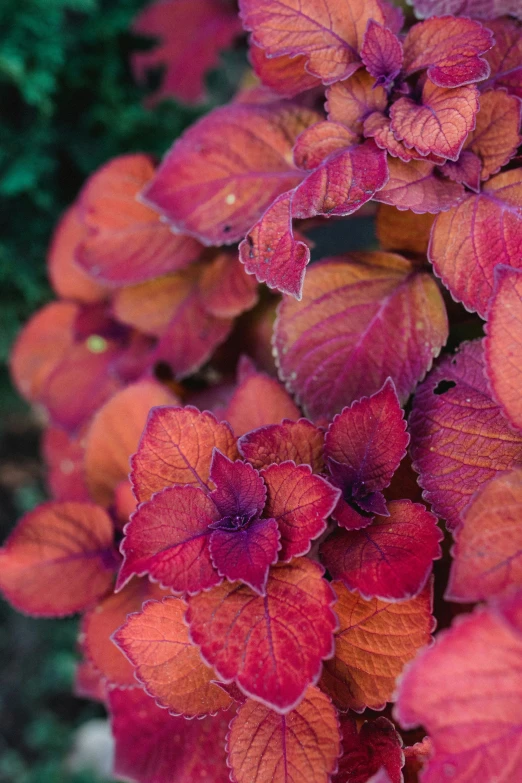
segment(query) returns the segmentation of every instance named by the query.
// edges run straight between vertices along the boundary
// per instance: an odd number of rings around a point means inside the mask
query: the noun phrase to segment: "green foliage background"
[[[130,51],[150,46],[152,42],[135,39],[128,30],[132,20],[146,0],[0,0],[0,368],[0,540],[4,540],[18,517],[45,498],[41,473],[37,460],[38,433],[26,423],[25,408],[9,384],[6,366],[10,346],[20,327],[35,310],[52,297],[45,270],[45,256],[52,230],[62,210],[73,200],[86,177],[109,157],[140,150],[161,156],[181,131],[197,117],[197,111],[167,101],[151,112],[141,106],[145,90],[134,84],[129,68]],[[102,707],[75,699],[70,692],[76,658],[77,620],[45,621],[21,617],[0,600],[0,783],[93,783],[92,775],[73,775],[65,771],[63,761],[70,747],[73,730],[91,717],[103,715]],[[208,80],[211,102],[198,111],[202,112],[229,99],[237,85],[245,59],[242,49],[223,55],[221,66]]]
[[[145,4],[144,0],[0,0],[0,361],[5,362],[14,336],[30,314],[51,296],[44,267],[45,254],[52,228],[61,212],[73,199],[88,174],[112,156],[132,151],[146,151],[160,156],[185,127],[196,118],[196,111],[167,101],[151,112],[143,109],[142,100],[145,91],[134,83],[129,70],[129,54],[133,49],[149,47],[153,42],[133,37],[129,29],[133,17]],[[209,76],[213,104],[228,100],[238,79],[243,52],[225,55],[219,72]],[[7,389],[4,374],[1,390],[3,399]]]

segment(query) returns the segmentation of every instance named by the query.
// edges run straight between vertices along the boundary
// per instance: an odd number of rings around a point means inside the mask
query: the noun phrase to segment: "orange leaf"
[[[500,265],[495,271],[496,286],[489,307],[487,329],[487,336],[485,341],[486,367],[494,397],[498,401],[511,424],[516,428],[522,429],[522,402],[520,393],[522,382],[522,271]]]
[[[37,401],[44,385],[53,371],[72,348],[73,344],[73,328],[79,312],[78,306],[71,302],[52,302],[34,314],[19,335],[12,350],[10,360],[10,369],[13,381],[20,394],[29,401]]]
[[[101,301],[107,296],[107,290],[86,273],[76,262],[75,257],[77,248],[88,233],[80,218],[80,211],[78,205],[73,205],[64,213],[55,230],[49,250],[47,259],[49,279],[54,290],[59,297],[86,303]]]
[[[237,457],[236,440],[227,422],[219,423],[210,412],[200,413],[196,408],[190,407],[183,408],[165,407],[155,409],[150,415],[136,454],[132,457],[132,482],[137,499],[141,502],[149,499],[156,492],[174,484],[184,484],[207,488],[209,476],[212,452],[215,447],[231,460]]]
[[[222,318],[233,318],[254,307],[258,300],[257,285],[256,279],[246,273],[244,267],[239,261],[237,253],[230,253],[222,252],[217,255],[210,264],[203,268],[199,284],[201,298],[204,308],[215,317]]]
[[[186,270],[134,285],[126,286],[115,292],[112,302],[112,308],[115,316],[120,322],[137,329],[146,334],[160,338],[166,331],[173,317],[192,292],[200,273],[200,265],[195,265]]]
[[[130,613],[140,611],[144,602],[154,599],[159,600],[164,597],[165,591],[147,579],[134,579],[120,593],[110,594],[84,615],[81,626],[80,641],[82,650],[86,658],[109,686],[126,687],[138,687],[133,667],[122,652],[112,641],[111,637],[124,622]]]
[[[376,226],[377,235],[381,246],[386,250],[411,252],[426,255],[432,226],[434,221],[434,216],[427,213],[420,216],[413,214],[410,210],[400,211],[395,207],[383,204],[379,204],[377,211]]]
[[[110,518],[104,510],[90,503],[69,502],[65,503],[50,502],[40,506],[22,518],[0,551],[0,588],[8,599],[19,611],[35,616],[59,617],[81,611],[102,596],[110,589],[118,558],[113,546],[113,526]]]
[[[116,488],[130,473],[130,458],[136,450],[150,410],[156,406],[177,404],[175,396],[157,382],[147,380],[131,385],[115,394],[96,414],[88,430],[86,438],[85,463],[86,478],[93,499],[102,505],[109,506],[113,501]]]
[[[319,80],[306,71],[306,56],[291,57],[287,56],[268,58],[263,49],[251,43],[249,52],[250,60],[257,76],[264,85],[284,97],[292,97],[304,91],[320,85]]]
[[[191,718],[214,714],[221,709],[228,709],[232,701],[225,691],[214,684],[215,674],[202,660],[198,649],[190,640],[187,626],[183,621],[186,605],[181,598],[169,597],[161,601],[148,601],[140,612],[130,615],[123,626],[114,634],[114,641],[136,668],[136,678],[144,687],[147,693],[154,698],[158,706],[168,709],[171,714]]]
[[[275,463],[280,463],[291,459],[298,465],[303,464],[310,465],[314,473],[321,473],[324,469],[324,432],[306,419],[302,418],[296,421],[283,420],[280,424],[265,426],[244,435],[238,442],[238,447],[242,456],[250,462],[257,470]]]
[[[463,199],[465,192],[462,185],[444,178],[436,176],[434,164],[424,160],[412,160],[406,163],[396,158],[388,157],[389,179],[385,186],[374,195],[374,200],[395,206],[400,210],[410,210],[416,213],[438,213],[449,209],[457,204]]]
[[[436,273],[457,301],[461,301],[468,310],[472,310],[485,317],[489,300],[493,291],[495,266],[503,264],[519,268],[522,263],[522,167],[499,174],[485,184],[480,194],[467,196],[461,203],[446,213],[437,216],[432,231],[429,254]]]
[[[273,424],[279,424],[283,419],[298,420],[301,414],[299,410],[283,386],[276,380],[263,373],[255,373],[250,375],[241,382],[234,393],[222,417],[228,421],[237,437],[263,426]]]
[[[84,430],[76,437],[71,436],[63,430],[57,427],[48,427],[43,435],[42,450],[47,470],[47,483],[53,498],[59,501],[89,501],[90,497],[86,483],[84,473],[85,434]]]
[[[107,284],[126,285],[150,279],[184,267],[199,256],[202,248],[195,240],[189,237],[172,233],[156,212],[138,201],[137,196],[154,175],[154,167],[150,158],[141,154],[116,157],[92,175],[81,193],[79,204],[83,221],[88,229],[88,234],[77,250],[77,260],[91,276]]]
[[[371,19],[380,24],[386,24],[384,9],[378,0],[351,0],[349,6],[342,5],[334,0],[325,0],[320,3],[304,0],[241,0],[240,5],[242,22],[246,29],[252,31],[253,42],[263,48],[269,57],[305,55],[307,59],[306,70],[327,84],[346,78],[360,67],[358,53],[362,45],[367,22]]]
[[[475,20],[448,16],[438,18],[434,17],[414,25],[407,34],[404,43],[404,72],[408,76],[417,71],[427,69],[427,77],[435,84],[442,87],[454,88],[474,82],[483,81],[489,74],[490,70],[485,58],[479,56],[491,49],[493,38],[489,30]]]
[[[457,160],[468,134],[475,126],[475,119],[479,108],[478,91],[475,86],[468,85],[451,89],[440,87],[427,80],[422,90],[422,103],[419,105],[409,98],[402,97],[393,104],[390,111],[392,132],[409,148],[415,148],[421,155],[425,156],[431,153],[452,160]]]
[[[231,724],[228,739],[228,762],[231,769],[231,780],[235,783],[323,783],[329,783],[331,773],[335,771],[341,750],[339,726],[336,712],[328,697],[315,687],[311,686],[307,689],[304,699],[296,709],[285,715],[279,715],[260,703],[250,700],[242,704]]]
[[[340,709],[352,709],[360,713],[366,708],[383,709],[387,701],[391,701],[397,679],[407,662],[414,658],[418,650],[429,642],[434,625],[431,613],[432,603],[432,583],[428,584],[421,594],[413,599],[399,603],[384,602],[378,599],[364,600],[356,593],[350,593],[341,582],[332,583],[339,599],[335,607],[339,619],[340,627],[336,634],[335,658],[325,662],[323,675],[320,685],[331,697]]]
[[[344,124],[354,133],[362,136],[365,119],[375,112],[383,112],[387,109],[388,99],[386,91],[382,86],[376,85],[376,81],[363,68],[344,81],[332,85],[327,91],[327,98],[326,107],[329,120]]]
[[[476,121],[476,126],[466,142],[465,148],[470,150],[480,157],[482,162],[481,179],[486,180],[501,169],[516,153],[518,148],[522,141],[519,131],[521,119],[522,103],[517,97],[508,95],[504,90],[487,91],[480,96],[480,106]]]

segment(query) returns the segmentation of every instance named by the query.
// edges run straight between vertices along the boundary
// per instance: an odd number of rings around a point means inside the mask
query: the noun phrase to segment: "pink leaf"
[[[412,441],[411,448],[414,469],[420,474],[419,483],[425,489],[424,496],[438,516],[445,519],[449,529],[454,529],[459,521],[459,515],[475,491],[499,472],[522,464],[522,435],[515,433],[508,425],[499,407],[492,399],[484,373],[483,343],[476,341],[464,345],[455,357],[446,357],[417,390],[409,423]]]
[[[178,230],[194,236],[209,245],[231,244],[241,239],[280,194],[295,187],[304,176],[292,163],[292,146],[301,131],[319,119],[317,113],[294,106],[281,104],[274,107],[235,104],[214,110],[188,129],[170,150],[144,193],[145,200],[162,213]]]
[[[430,734],[433,744],[433,752],[422,772],[422,783],[439,783],[450,780],[454,783],[482,783],[511,778],[515,781],[522,773],[522,754],[520,744],[522,729],[522,701],[520,673],[522,669],[522,627],[515,620],[510,605],[487,609],[483,608],[471,615],[459,617],[451,629],[440,634],[434,645],[423,650],[406,671],[399,685],[396,715],[402,726],[409,729],[422,724]],[[519,592],[515,598],[519,606],[522,599]]]
[[[301,303],[288,298],[281,303],[274,339],[280,375],[310,417],[331,417],[360,397],[375,393],[389,376],[394,381],[399,398],[404,402],[429,367],[447,338],[447,321],[444,305],[434,280],[427,274],[417,271],[401,256],[385,253],[370,253],[324,260],[313,265],[307,276]]]

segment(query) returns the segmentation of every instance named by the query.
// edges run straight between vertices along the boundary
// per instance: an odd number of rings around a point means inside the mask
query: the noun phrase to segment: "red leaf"
[[[502,19],[494,19],[488,23],[488,27],[493,33],[496,42],[494,47],[487,53],[486,57],[491,69],[491,73],[489,79],[481,84],[481,88],[486,89],[493,87],[506,89],[508,93],[515,95],[522,99],[522,38],[520,32],[520,26],[514,20]],[[511,15],[517,15],[518,5],[518,0],[512,0],[513,4]],[[492,17],[498,16],[503,14],[493,14]],[[511,0],[504,0],[507,4]],[[521,19],[522,14],[518,13]]]
[[[448,210],[458,204],[465,197],[465,192],[461,185],[437,176],[433,163],[417,160],[405,163],[395,158],[388,158],[389,179],[386,185],[373,197],[377,201],[395,206],[400,210],[410,209],[416,214],[428,212],[434,214]]]
[[[409,423],[412,441],[411,449],[414,468],[419,474],[419,484],[425,489],[424,496],[439,517],[445,518],[449,529],[454,529],[459,521],[459,515],[476,489],[495,476],[497,472],[510,469],[522,463],[522,436],[510,429],[498,405],[492,400],[484,373],[483,345],[478,341],[465,344],[457,356],[445,358],[417,391]]]
[[[150,380],[132,384],[115,394],[96,414],[87,432],[85,447],[85,471],[87,483],[93,499],[102,505],[111,505],[117,486],[128,477],[130,470],[130,457],[136,450],[150,410],[156,406],[176,404],[176,397],[157,382]]]
[[[321,547],[322,560],[334,579],[341,580],[350,591],[358,591],[363,598],[377,597],[382,600],[403,600],[417,596],[424,587],[432,569],[432,561],[441,557],[440,542],[443,536],[437,525],[436,518],[421,505],[412,503],[408,500],[398,500],[388,503],[389,517],[379,517],[366,529],[352,531],[338,530]]]
[[[229,422],[234,432],[238,437],[253,430],[272,424],[278,424],[284,419],[297,420],[300,416],[300,411],[282,385],[274,379],[263,373],[256,372],[239,383],[222,417]]]
[[[241,32],[241,26],[234,8],[221,0],[160,0],[147,5],[133,22],[133,32],[137,35],[160,39],[153,49],[133,53],[131,61],[136,80],[146,82],[147,71],[161,67],[166,68],[160,87],[150,96],[149,103],[154,104],[170,96],[190,104],[201,102],[206,97],[205,78],[206,73],[218,65],[220,50],[227,49]]]
[[[343,710],[352,709],[361,713],[366,707],[382,710],[386,702],[392,700],[396,681],[406,663],[413,659],[420,648],[429,643],[434,623],[431,615],[432,601],[432,589],[430,585],[416,598],[400,603],[385,602],[375,599],[367,601],[356,594],[348,592],[339,581],[334,584],[338,599],[336,610],[340,626],[336,634],[335,655],[331,660],[326,661],[320,687],[328,693],[336,705]]]
[[[522,321],[522,271],[499,265],[495,271],[495,283],[494,293],[489,305],[487,329],[487,336],[485,341],[486,369],[493,395],[511,424],[516,428],[522,429],[522,403],[520,397],[520,389],[522,381],[522,342],[521,333],[517,327]]]
[[[269,567],[277,562],[280,545],[280,535],[277,520],[269,518],[255,518],[243,529],[235,530],[217,529],[210,535],[210,551],[212,562],[220,576],[226,577],[230,582],[241,581],[255,592],[265,596]]]
[[[328,516],[332,513],[340,496],[340,492],[320,476],[312,475],[311,468],[307,465],[296,466],[294,462],[289,461],[271,465],[260,472],[268,489],[267,502],[264,515],[277,521],[281,535],[281,550],[279,559],[286,562],[309,551],[312,540],[316,538],[326,529]]]
[[[406,77],[417,71],[426,69],[429,80],[440,87],[456,88],[474,82],[481,81],[489,76],[490,70],[486,60],[482,56],[492,47],[494,40],[490,31],[472,19],[445,16],[431,18],[426,21],[416,24],[409,31],[404,42],[404,69]]]
[[[252,43],[249,50],[250,60],[255,73],[263,84],[281,96],[290,98],[302,92],[320,85],[320,81],[315,77],[306,71],[306,56],[291,57],[287,56],[269,58],[261,48]]]
[[[299,297],[302,288],[306,266],[311,258],[307,243],[294,238],[292,222],[292,203],[294,192],[284,194],[277,198],[264,214],[260,221],[253,227],[239,247],[239,257],[248,274],[254,275],[259,282],[265,282],[270,288]]]
[[[47,482],[53,499],[59,501],[88,501],[90,497],[84,475],[84,453],[85,449],[84,432],[75,437],[71,436],[57,427],[48,427],[45,431],[43,438],[42,449],[47,471]]]
[[[409,262],[396,254],[372,253],[327,260],[314,265],[308,274],[302,302],[283,299],[275,329],[275,344],[281,377],[311,417],[330,417],[361,396],[375,393],[389,376],[393,379],[400,399],[405,400],[425,373],[447,338],[447,323],[444,305],[435,282],[426,273],[415,273]]]
[[[140,611],[144,603],[152,599],[161,600],[166,593],[158,586],[151,584],[148,579],[134,579],[118,594],[111,593],[85,614],[82,620],[80,637],[82,650],[86,658],[99,674],[105,685],[123,687],[138,687],[133,667],[119,648],[112,642],[112,636],[125,621],[130,613]]]
[[[212,315],[218,318],[233,318],[254,307],[258,300],[257,281],[245,273],[244,267],[240,264],[236,253],[228,253],[222,252],[210,264],[203,268],[199,284],[201,300],[205,309]]]
[[[367,25],[360,56],[368,72],[377,79],[377,83],[387,86],[391,85],[400,72],[403,61],[403,55],[402,44],[395,34],[388,28],[381,25],[370,19]]]
[[[154,493],[174,484],[186,484],[207,488],[213,449],[217,448],[232,460],[237,454],[235,439],[227,422],[219,423],[210,412],[200,413],[196,408],[190,407],[180,408],[164,407],[155,409],[151,412],[136,454],[132,457],[132,483],[138,501],[148,500]]]
[[[76,262],[75,257],[77,248],[87,234],[87,230],[80,218],[78,205],[72,205],[62,216],[55,229],[48,253],[47,263],[49,278],[53,289],[60,298],[76,300],[80,302],[91,303],[103,300],[107,295],[107,290],[86,273]]]
[[[8,600],[21,612],[35,616],[60,617],[83,610],[102,596],[110,589],[118,560],[113,545],[113,524],[106,512],[93,504],[72,502],[64,503],[49,502],[40,506],[22,518],[0,551],[0,588]]]
[[[327,90],[327,97],[326,108],[329,120],[343,124],[354,133],[362,136],[364,120],[374,112],[384,112],[388,104],[388,97],[385,89],[377,84],[375,79],[370,76],[365,69],[360,69],[349,78],[333,85]]]
[[[281,424],[265,426],[244,435],[238,440],[238,447],[241,455],[251,463],[257,470],[275,463],[279,463],[291,460],[298,465],[302,464],[309,465],[314,473],[321,473],[324,468],[323,452],[324,448],[324,432],[306,419],[302,418],[297,421],[282,420]]]
[[[278,195],[296,186],[304,176],[293,166],[292,155],[293,143],[302,130],[320,118],[315,112],[289,105],[264,106],[236,104],[214,110],[191,127],[173,146],[145,191],[145,200],[169,219],[177,230],[191,234],[206,244],[231,244],[241,239]]]
[[[356,401],[334,418],[328,429],[325,439],[325,457],[341,463],[349,469],[353,483],[362,483],[369,493],[382,490],[389,485],[393,476],[405,454],[409,440],[402,410],[392,381],[388,379],[380,390],[370,397],[366,397]]]
[[[454,558],[446,594],[446,600],[470,602],[485,600],[505,594],[511,588],[522,584],[522,529],[520,523],[522,512],[522,470],[518,469],[507,473],[501,473],[479,489],[464,512],[462,523],[456,532],[456,543],[452,552]]]
[[[461,301],[468,310],[477,311],[483,318],[487,311],[487,305],[493,291],[494,268],[501,263],[517,268],[521,265],[522,253],[522,167],[499,174],[483,185],[481,195],[469,195],[463,202],[446,213],[438,216],[433,227],[429,251],[429,257],[437,274],[457,301]]]
[[[140,689],[126,690],[115,689],[109,693],[109,703],[115,746],[114,775],[142,783],[194,783],[205,778],[213,783],[229,783],[229,770],[226,763],[225,750],[225,739],[231,715],[224,713],[212,718],[190,721],[180,717],[173,717],[165,710],[158,708],[152,699]]]
[[[521,118],[522,104],[519,98],[506,94],[503,90],[487,91],[480,96],[480,107],[477,117],[475,130],[470,134],[465,146],[477,155],[481,161],[481,177],[484,181],[501,169],[516,153],[522,139],[519,133]]]
[[[522,701],[520,672],[522,668],[522,630],[519,624],[513,625],[513,618],[501,607],[490,609],[481,608],[470,616],[459,617],[451,629],[441,633],[433,646],[422,651],[405,673],[399,685],[396,715],[405,729],[422,724],[430,734],[433,744],[433,753],[422,773],[423,783],[436,783],[451,779],[452,783],[486,783],[508,777],[516,780],[522,773],[522,757],[519,738],[522,731]],[[517,597],[518,605],[522,599],[519,592]]]
[[[391,106],[390,113],[392,130],[398,139],[402,140],[408,148],[414,148],[424,157],[430,153],[453,160],[457,160],[467,136],[475,126],[475,119],[479,108],[478,91],[474,85],[468,85],[451,89],[440,87],[427,80],[422,90],[422,102],[418,104],[406,97],[401,97]]]
[[[404,762],[404,755],[402,749],[402,739],[391,722],[382,716],[371,721],[365,721],[358,732],[355,720],[348,716],[343,716],[341,723],[343,754],[339,763],[339,771],[333,778],[333,783],[368,783],[369,777],[378,772],[381,768],[385,770],[391,783],[403,783],[402,770]]]
[[[80,213],[89,233],[79,246],[76,255],[79,264],[94,278],[106,284],[126,285],[157,277],[184,267],[200,255],[201,247],[193,238],[174,234],[155,212],[137,200],[139,193],[154,175],[154,167],[150,158],[141,154],[116,157],[92,175],[82,191],[79,203]]]
[[[192,640],[200,646],[203,657],[225,682],[235,681],[245,694],[284,714],[295,708],[301,701],[308,685],[315,683],[320,675],[322,659],[331,655],[336,620],[330,606],[334,597],[331,588],[322,578],[322,568],[303,557],[288,565],[275,566],[271,571],[264,597],[258,596],[245,586],[225,582],[218,587],[190,599],[187,615]]]
[[[306,70],[327,84],[346,78],[360,67],[358,52],[361,47],[369,18],[382,25],[386,21],[383,6],[376,0],[354,0],[347,11],[334,0],[327,0],[319,4],[309,0],[302,2],[290,0],[240,0],[241,18],[246,29],[252,31],[253,42],[263,48],[268,57],[305,55],[307,59]]]
[[[309,249],[304,243],[294,239],[292,231],[292,218],[306,219],[320,215],[327,217],[350,215],[372,198],[376,191],[383,187],[388,178],[385,154],[377,148],[373,141],[369,141],[349,147],[331,155],[300,184],[292,194],[285,194],[276,201],[249,233],[240,246],[240,259],[245,265],[246,270],[271,287],[301,299],[305,267],[310,258]],[[334,127],[334,137],[338,135]]]
[[[168,597],[162,600],[148,601],[138,612],[128,616],[124,625],[115,632],[113,639],[136,668],[136,679],[143,685],[146,692],[155,699],[158,706],[168,709],[171,714],[182,715],[187,718],[202,717],[230,707],[232,701],[223,690],[212,682],[215,677],[213,671],[202,662],[198,649],[190,642],[188,629],[183,620],[186,605],[181,598]]]
[[[154,495],[152,499],[140,505],[125,529],[125,536],[120,548],[124,558],[116,586],[119,591],[133,575],[149,574],[153,580],[177,593],[196,593],[217,584],[221,581],[211,562],[209,548],[210,524],[220,519],[219,513],[211,499],[197,486],[170,486]]]
[[[231,769],[231,780],[235,783],[302,783],[329,783],[331,773],[335,771],[339,754],[341,750],[337,714],[328,697],[315,687],[309,687],[303,700],[296,709],[285,715],[280,715],[261,704],[249,699],[241,705],[236,716],[231,723],[227,740],[228,754],[228,763]]]
[[[10,369],[13,382],[21,395],[31,402],[37,401],[41,395],[43,387],[51,374],[71,349],[73,344],[73,329],[80,310],[78,306],[71,302],[52,302],[34,314],[17,337],[10,356]]]

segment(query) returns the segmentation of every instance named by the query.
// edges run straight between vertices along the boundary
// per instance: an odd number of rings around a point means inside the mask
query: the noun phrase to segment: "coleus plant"
[[[232,102],[203,116],[176,141],[159,166],[144,154],[122,155],[93,174],[56,229],[47,263],[57,297],[24,328],[11,355],[12,380],[45,421],[43,448],[51,500],[22,518],[0,552],[0,588],[16,609],[39,617],[82,613],[75,692],[106,704],[115,740],[114,775],[141,783],[402,783],[485,783],[522,778],[522,402],[522,170],[520,166],[522,78],[522,11],[513,0],[413,0],[417,21],[384,0],[239,0],[239,10],[224,0],[160,0],[141,12],[134,30],[163,38],[157,47],[136,56],[133,68],[140,79],[149,66],[165,65],[165,80],[151,101],[170,95],[195,103],[204,97],[203,73],[216,63],[217,52],[247,30],[252,72]],[[310,261],[311,229],[332,219],[357,220],[357,212],[373,219],[380,246]]]

